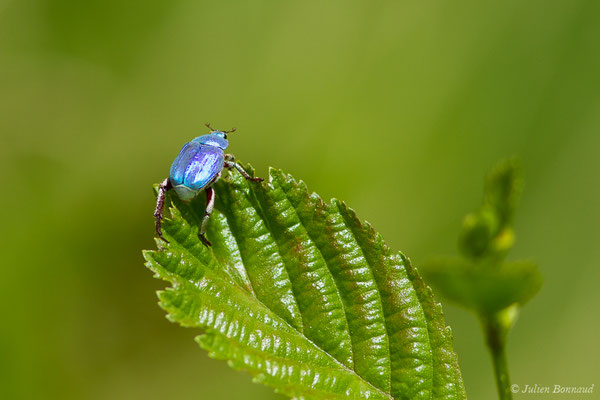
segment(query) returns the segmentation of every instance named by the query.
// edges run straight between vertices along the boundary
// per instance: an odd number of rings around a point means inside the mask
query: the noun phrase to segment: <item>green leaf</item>
[[[498,266],[483,264],[478,264],[468,260],[452,258],[440,258],[432,260],[424,265],[423,273],[427,281],[435,287],[443,297],[458,303],[483,315],[491,315],[514,304],[524,305],[541,289],[542,279],[538,266],[530,261],[520,261],[504,263]]]
[[[209,222],[207,236],[214,246],[207,248],[197,239],[197,228],[204,211],[204,195],[187,204],[172,196],[171,217],[164,220],[163,231],[170,244],[157,240],[159,251],[144,251],[148,266],[158,278],[171,282],[171,287],[159,293],[160,305],[166,310],[171,321],[204,331],[196,340],[213,358],[225,360],[234,368],[248,371],[256,381],[273,387],[279,392],[295,398],[334,399],[465,399],[465,393],[450,330],[444,323],[441,307],[405,256],[391,251],[370,225],[359,220],[354,212],[338,199],[327,203],[315,194],[310,194],[305,185],[278,171],[271,170],[268,182],[260,184],[246,181],[237,172],[229,174],[215,185],[216,209]]]
[[[491,319],[496,318],[495,314],[512,305],[522,306],[541,289],[542,279],[538,266],[530,261],[505,262],[506,255],[514,243],[514,233],[512,224],[522,187],[520,163],[514,158],[499,163],[486,178],[483,204],[477,211],[467,215],[464,219],[459,239],[459,248],[465,258],[437,258],[429,261],[423,265],[422,272],[429,283],[444,297],[477,312],[482,318]]]
[[[512,230],[512,222],[522,189],[521,164],[515,159],[509,159],[498,164],[486,178],[483,203],[480,209],[476,212],[469,214],[464,218],[461,232],[459,236],[459,248],[464,256],[474,260],[485,258],[492,258],[503,259],[514,243],[514,234]]]
[[[500,223],[500,229],[511,223],[522,191],[522,185],[523,187],[521,168],[520,162],[515,158],[501,161],[487,177],[485,186],[484,203],[492,207],[497,213]]]
[[[490,246],[495,235],[497,234],[499,226],[499,220],[496,212],[488,207],[484,207],[477,212],[469,214],[465,216],[459,238],[459,248],[464,255],[472,259],[476,259],[484,257],[490,250]]]

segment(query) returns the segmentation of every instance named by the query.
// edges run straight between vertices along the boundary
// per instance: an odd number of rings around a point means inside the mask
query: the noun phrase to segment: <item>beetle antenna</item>
[[[210,123],[205,123],[205,126],[212,132],[219,132],[219,131],[215,129],[210,126]],[[236,129],[234,126],[231,130],[225,131],[220,131],[226,134],[228,133],[232,133],[236,131]]]

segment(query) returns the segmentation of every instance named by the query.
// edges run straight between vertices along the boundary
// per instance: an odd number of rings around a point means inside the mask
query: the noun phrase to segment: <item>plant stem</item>
[[[497,388],[500,400],[512,400],[512,395],[510,387],[510,381],[507,362],[505,348],[503,345],[500,349],[492,350],[491,351],[494,367]]]
[[[491,353],[499,398],[501,400],[512,400],[512,394],[510,386],[510,380],[505,348],[507,332],[509,328],[499,313],[490,318],[482,318],[482,322],[486,333],[486,342]]]

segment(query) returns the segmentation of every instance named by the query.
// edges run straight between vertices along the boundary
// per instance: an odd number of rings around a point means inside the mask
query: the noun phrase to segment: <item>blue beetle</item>
[[[171,166],[169,176],[160,185],[154,216],[156,220],[156,232],[161,239],[168,243],[162,234],[161,226],[166,192],[173,189],[182,201],[190,201],[204,189],[206,196],[206,209],[200,225],[200,229],[198,235],[201,241],[207,246],[211,246],[210,242],[205,236],[208,221],[214,207],[215,194],[212,185],[220,178],[223,168],[237,169],[245,179],[256,182],[260,182],[264,179],[252,177],[236,162],[233,155],[223,153],[228,146],[227,134],[234,132],[235,128],[228,131],[214,130],[207,122],[206,126],[210,129],[210,133],[200,136],[185,144]]]

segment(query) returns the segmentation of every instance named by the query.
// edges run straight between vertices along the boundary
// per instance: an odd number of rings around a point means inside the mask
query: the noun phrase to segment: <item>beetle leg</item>
[[[236,161],[235,163],[235,158],[234,156],[230,154],[226,154],[225,157],[224,167],[230,169],[234,168],[238,170],[242,175],[245,179],[256,182],[261,182],[265,179],[258,177],[251,177]]]
[[[211,242],[205,237],[205,234],[210,216],[213,212],[215,199],[214,189],[211,187],[205,188],[206,196],[206,207],[205,212],[200,225],[200,230],[198,234],[199,239],[207,246],[212,246]]]
[[[160,185],[157,200],[156,208],[154,214],[153,214],[156,220],[156,231],[160,239],[168,243],[169,243],[162,235],[161,225],[163,217],[164,201],[165,203],[166,192],[172,188],[171,182],[167,177]]]

